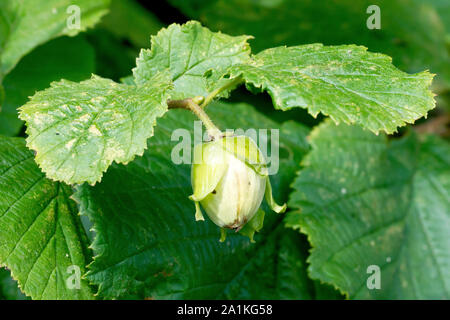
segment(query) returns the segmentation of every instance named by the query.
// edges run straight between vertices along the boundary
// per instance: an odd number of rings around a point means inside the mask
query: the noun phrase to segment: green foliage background
[[[167,0],[163,11],[144,1],[124,0],[67,1],[63,0],[0,1],[0,267],[0,299],[135,299],[152,298],[181,299],[450,299],[450,150],[449,146],[450,74],[450,8],[448,1],[434,0],[335,1],[293,0]],[[194,117],[184,110],[165,110],[162,78],[147,87],[149,104],[160,103],[160,110],[151,115],[139,102],[130,103],[130,110],[137,110],[136,117],[152,123],[159,116],[155,129],[142,123],[135,131],[145,140],[108,169],[100,184],[69,186],[48,178],[71,181],[71,175],[43,174],[25,144],[25,136],[42,128],[26,128],[17,111],[40,89],[64,100],[64,88],[48,89],[51,82],[66,79],[67,88],[81,81],[97,88],[97,95],[104,96],[110,81],[90,75],[94,74],[117,81],[129,76],[141,49],[151,47],[150,37],[172,22],[183,23],[195,18],[210,29],[235,36],[253,35],[248,41],[254,54],[271,47],[318,43],[326,45],[365,45],[369,51],[391,55],[393,65],[413,75],[396,90],[410,95],[410,100],[379,94],[377,103],[363,97],[349,100],[335,88],[338,77],[326,74],[327,66],[313,74],[332,86],[326,88],[313,81],[308,85],[298,82],[294,99],[285,89],[290,53],[283,48],[274,49],[287,59],[271,61],[271,50],[255,56],[273,67],[245,66],[245,78],[253,94],[240,87],[224,102],[213,102],[206,111],[220,128],[275,128],[280,130],[280,172],[271,178],[276,200],[288,202],[288,214],[281,216],[267,214],[264,228],[255,236],[256,244],[238,234],[230,234],[226,242],[218,243],[219,229],[210,222],[194,222],[194,207],[187,197],[191,191],[189,166],[172,164],[169,156],[176,141],[171,141],[171,131],[179,127],[192,131]],[[352,49],[362,60],[377,63],[384,76],[369,83],[380,92],[391,77],[404,76],[383,56],[367,54],[359,47],[349,46],[328,56],[341,62]],[[165,58],[163,39],[155,56],[144,50],[138,61],[135,78],[143,83],[161,76],[149,68],[160,53]],[[65,29],[66,7],[74,1],[82,8],[82,33]],[[65,289],[66,267],[72,264],[81,265],[84,277],[79,291]],[[367,266],[376,264],[382,268],[382,290],[366,289]],[[396,130],[399,125],[413,122],[432,108],[424,83],[431,79],[424,69],[436,74],[432,87],[438,106],[412,125]],[[381,30],[368,30],[366,8],[374,3],[381,8]],[[360,114],[340,113],[339,106],[353,102],[374,111],[361,121]],[[111,163],[109,158],[92,177],[89,173],[76,181],[96,182]],[[246,37],[236,38],[238,61],[247,60]],[[392,135],[380,134],[323,119],[319,111],[343,123],[356,123],[375,132],[384,130]],[[308,95],[307,87],[321,93],[305,102],[309,110],[289,107],[301,105],[297,97]],[[350,60],[343,68],[364,74],[367,70]],[[212,83],[196,84],[194,95],[207,93]],[[320,65],[320,59],[295,60],[296,65]],[[115,89],[133,102],[133,93],[124,85]],[[193,79],[181,75],[174,86],[181,89]],[[320,55],[321,46],[313,45],[302,50]],[[52,150],[45,136],[34,145]],[[66,143],[71,139],[61,136],[59,143]],[[409,112],[411,103],[421,108]],[[394,110],[387,117],[383,110],[387,108]],[[37,161],[45,172],[45,160]],[[39,104],[39,96],[35,96],[32,103]],[[211,83],[220,81],[211,74]],[[55,153],[49,160],[59,160]],[[39,29],[32,24],[42,22]],[[180,54],[187,50],[180,45]]]

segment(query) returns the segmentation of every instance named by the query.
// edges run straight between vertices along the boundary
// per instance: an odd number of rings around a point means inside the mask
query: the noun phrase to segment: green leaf
[[[82,185],[76,194],[82,214],[87,214],[93,223],[96,237],[92,245],[96,256],[89,268],[88,279],[99,286],[99,296],[106,298],[115,298],[130,294],[150,298],[274,298],[287,297],[299,299],[310,298],[305,270],[305,255],[299,242],[298,234],[287,232],[280,222],[283,217],[275,214],[266,214],[264,227],[255,237],[256,244],[251,244],[249,239],[237,233],[229,233],[225,242],[219,242],[220,230],[209,220],[195,222],[195,205],[187,198],[192,193],[189,164],[175,165],[170,158],[173,151],[177,155],[179,150],[174,148],[180,141],[175,134],[171,140],[174,129],[188,129],[189,137],[201,139],[202,133],[198,131],[193,134],[192,129],[195,118],[189,111],[177,109],[167,113],[159,120],[154,135],[149,141],[149,147],[145,154],[126,166],[114,164],[105,175],[102,182],[94,187]],[[280,196],[292,181],[295,167],[307,150],[305,136],[308,130],[301,125],[291,123],[290,128],[294,133],[280,129],[280,174],[271,177],[276,200],[285,201]],[[222,129],[229,128],[270,128],[279,129],[279,125],[260,114],[251,106],[243,104],[212,103],[207,112]],[[263,265],[265,272],[255,271]],[[262,134],[260,142],[265,140]]]
[[[156,123],[156,118],[162,116],[167,110],[168,93],[171,84],[165,75],[156,75],[152,80],[141,86],[132,86],[121,84],[95,76],[88,80],[78,83],[65,80],[53,84],[50,88],[35,94],[27,104],[20,108],[20,118],[27,123],[27,146],[36,152],[36,161],[49,178],[70,184],[86,182],[94,184],[101,179],[103,173],[113,161],[120,163],[127,163],[144,152],[148,138],[153,135],[153,127]]]
[[[183,25],[173,24],[162,30],[155,36],[151,37],[151,50],[143,49],[137,61],[137,66],[133,71],[137,84],[149,81],[157,72],[166,72],[170,74],[174,83],[175,90],[174,99],[180,99],[197,96],[206,96],[210,91],[211,83],[219,80],[227,71],[230,66],[248,61],[250,52],[250,48],[247,42],[250,36],[242,36],[232,37],[225,34],[212,32],[195,21],[191,21]]]
[[[87,248],[87,238],[79,219],[76,204],[69,198],[72,192],[68,186],[48,180],[39,169],[33,160],[33,153],[26,148],[24,139],[0,137],[0,266],[7,266],[11,271],[13,278],[17,280],[24,293],[35,299],[92,299],[93,295],[90,288],[85,280],[81,280],[79,290],[66,284],[72,284],[70,276],[74,274],[69,272],[69,266],[77,266],[83,275],[85,266],[90,259],[90,254]]]
[[[399,127],[423,117],[435,104],[432,92],[428,89],[434,76],[427,72],[409,75],[395,68],[391,63],[391,59],[385,55],[367,52],[366,48],[352,45],[334,46],[324,46],[319,44],[291,47],[280,47],[266,50],[256,55],[251,64],[235,66],[232,71],[234,76],[242,74],[246,82],[262,90],[267,90],[272,97],[275,108],[285,110],[295,107],[308,108],[309,113],[315,117],[320,112],[331,117],[337,123],[342,122],[350,124],[356,123],[377,133],[381,130],[392,133]]]
[[[432,135],[422,139],[411,133],[404,138],[388,141],[385,135],[376,136],[359,128],[342,125],[337,127],[328,121],[313,131],[310,138],[312,151],[304,161],[305,168],[301,170],[293,185],[295,192],[291,194],[289,206],[298,209],[287,214],[287,225],[308,235],[312,247],[309,271],[311,277],[332,284],[348,294],[351,299],[379,298],[384,299],[450,299],[450,194],[450,147],[448,143]],[[367,269],[374,265],[380,268],[380,289],[368,289],[367,284],[374,272]]]
[[[0,19],[0,74],[4,75],[10,72],[21,58],[35,47],[53,38],[63,35],[68,35],[73,36],[80,32],[85,30],[95,24],[107,11],[110,0],[17,0],[13,1],[0,1],[0,12],[2,12]],[[75,5],[79,7],[80,11],[80,28],[73,28],[72,22],[74,15],[73,11],[68,10],[70,5]]]
[[[6,269],[4,268],[0,268],[0,300],[24,300],[28,298],[22,293],[18,287],[17,282],[12,279],[11,276],[10,272]]]
[[[371,52],[381,52],[393,57],[394,64],[401,69],[413,74],[427,68],[439,75],[434,83],[435,89],[450,88],[450,56],[446,46],[446,34],[443,23],[448,24],[448,0],[333,0],[311,1],[287,0],[213,0],[209,1],[187,0],[169,0],[192,19],[198,19],[213,31],[219,30],[232,35],[247,34],[255,36],[251,44],[253,52],[258,52],[264,49],[283,45],[292,46],[313,43],[323,43],[327,45],[354,44],[367,46]],[[381,29],[368,29],[366,23],[371,14],[367,14],[367,8],[372,5],[379,5],[380,11]],[[437,9],[424,5],[425,1],[431,4]]]
[[[314,281],[314,293],[315,291],[314,299],[317,300],[340,300],[344,298],[344,296],[338,291],[331,286],[330,285],[324,284],[319,281]]]
[[[28,97],[33,95],[37,91],[49,87],[50,83],[63,78],[68,80],[79,81],[89,78],[95,68],[94,63],[94,53],[92,48],[83,37],[78,36],[73,38],[63,37],[53,40],[37,48],[22,59],[10,74],[8,74],[4,80],[5,94],[6,96],[3,104],[1,104],[0,121],[0,134],[11,135],[17,135],[24,123],[18,117],[17,108],[28,102]]]

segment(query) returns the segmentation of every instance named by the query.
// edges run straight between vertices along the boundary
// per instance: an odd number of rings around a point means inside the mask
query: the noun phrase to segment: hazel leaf
[[[414,74],[406,74],[392,65],[390,57],[382,54],[368,52],[365,47],[353,45],[325,46],[317,44],[290,47],[279,47],[265,50],[255,55],[251,63],[233,67],[231,72],[233,77],[241,74],[248,85],[268,92],[271,96],[276,109],[286,110],[296,107],[306,108],[314,117],[321,113],[330,117],[337,123],[357,124],[374,132],[384,131],[392,134],[399,127],[423,117],[435,106],[434,95],[429,89],[433,75],[426,71]]]
[[[72,192],[70,187],[62,183],[52,181],[46,178],[33,160],[33,153],[27,149],[23,138],[12,138],[0,137],[0,267],[5,266],[10,270],[13,278],[18,281],[19,286],[24,293],[34,299],[54,300],[59,299],[65,300],[70,299],[94,299],[94,293],[86,280],[82,278],[75,279],[85,273],[87,263],[91,260],[92,255],[88,248],[88,240],[79,216],[76,204],[71,198]]]
[[[211,82],[219,81],[227,72],[228,68],[239,63],[244,63],[249,60],[250,48],[247,42],[250,36],[231,36],[217,32],[213,32],[206,28],[196,21],[191,21],[183,25],[173,24],[162,30],[155,36],[151,37],[151,49],[143,49],[137,60],[137,65],[133,72],[137,84],[147,83],[157,72],[165,72],[169,73],[174,84],[175,91],[173,99],[181,99],[198,96],[205,96],[212,91]]]
[[[71,184],[86,182],[93,184],[101,180],[102,175],[113,162],[128,163],[137,155],[142,155],[147,146],[147,139],[152,136],[156,120],[166,112],[171,82],[165,75],[158,74],[149,82],[140,86],[121,84],[96,76],[79,83],[64,80],[52,83],[50,88],[36,93],[27,104],[20,108],[20,118],[27,123],[27,146],[36,152],[36,161],[49,178]]]
[[[309,260],[309,273],[312,278],[332,284],[353,299],[448,299],[450,295],[450,200],[450,145],[436,136],[419,137],[411,132],[403,138],[388,141],[385,135],[378,136],[354,126],[341,125],[337,127],[328,120],[312,132],[310,138],[312,150],[304,160],[304,166],[293,184],[294,191],[290,197],[289,206],[294,209],[287,214],[286,222],[288,226],[306,233],[313,248]]]

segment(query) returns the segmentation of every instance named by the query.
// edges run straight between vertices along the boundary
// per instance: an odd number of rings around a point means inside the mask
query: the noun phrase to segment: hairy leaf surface
[[[26,148],[24,139],[0,137],[0,266],[7,266],[11,271],[13,278],[17,280],[24,293],[35,299],[93,299],[93,293],[85,280],[81,279],[79,288],[71,287],[70,283],[76,285],[70,278],[74,273],[75,268],[79,268],[80,274],[85,273],[85,267],[91,256],[87,248],[87,238],[78,216],[78,211],[75,203],[69,198],[73,192],[68,186],[48,180],[34,162],[32,152]]]
[[[70,184],[86,182],[93,184],[100,180],[103,173],[113,161],[120,163],[127,163],[144,152],[148,138],[153,135],[153,127],[156,123],[156,118],[162,116],[167,110],[167,101],[171,84],[167,77],[158,74],[152,80],[141,86],[131,86],[117,83],[94,75],[91,79],[79,83],[63,80],[52,84],[50,88],[35,94],[27,104],[20,108],[20,118],[27,123],[27,146],[36,152],[36,161],[49,178]]]
[[[299,209],[288,214],[287,225],[307,234],[313,248],[309,261],[309,272],[312,277],[336,286],[348,294],[351,299],[379,298],[384,299],[448,299],[450,295],[450,146],[439,138],[430,136],[422,140],[413,134],[401,139],[388,141],[384,135],[376,136],[359,128],[342,125],[337,127],[329,122],[316,128],[311,135],[312,151],[305,160],[305,166],[293,185],[295,191],[290,198],[290,206]],[[377,267],[380,271],[380,289],[369,290],[368,284],[374,284],[372,276]]]
[[[225,34],[212,32],[195,21],[191,21],[183,25],[173,24],[162,30],[155,36],[151,37],[151,49],[143,49],[137,61],[137,66],[133,71],[137,84],[149,81],[157,72],[166,72],[170,74],[174,83],[175,89],[174,99],[180,99],[197,96],[205,96],[209,93],[210,83],[221,78],[232,65],[246,62],[249,58],[250,48],[247,42],[249,36],[242,36],[232,37]]]
[[[262,90],[267,90],[271,96],[275,107],[284,110],[295,107],[307,108],[314,117],[320,112],[331,117],[335,122],[356,123],[375,132],[382,130],[392,134],[397,128],[424,116],[435,104],[432,93],[429,89],[433,76],[426,71],[418,74],[407,74],[395,68],[391,63],[391,59],[385,55],[367,52],[366,48],[352,45],[334,46],[324,46],[319,44],[291,47],[280,47],[266,50],[256,55],[251,63],[234,67],[232,73],[236,75],[242,74],[246,82]]]

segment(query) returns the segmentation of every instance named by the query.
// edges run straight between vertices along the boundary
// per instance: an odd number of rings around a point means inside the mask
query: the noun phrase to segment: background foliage
[[[0,1],[0,264],[0,273],[0,299],[88,299],[133,298],[238,299],[450,299],[450,166],[448,136],[450,89],[450,8],[447,1],[433,0],[362,1],[264,0],[167,0],[157,7],[147,1],[121,0],[36,0]],[[251,94],[242,87],[232,93],[228,102],[213,102],[207,109],[220,128],[280,128],[280,172],[271,178],[277,202],[288,201],[288,212],[285,216],[266,215],[266,223],[253,244],[239,234],[230,234],[226,242],[218,243],[219,229],[209,221],[195,223],[193,204],[187,198],[191,191],[189,166],[172,164],[169,154],[177,141],[170,141],[173,128],[192,129],[194,117],[184,110],[168,110],[157,86],[165,81],[152,66],[167,57],[167,34],[161,33],[151,42],[149,37],[173,22],[183,23],[193,19],[199,20],[205,27],[237,37],[217,36],[217,43],[232,41],[236,49],[231,60],[207,60],[195,69],[199,74],[214,65],[219,71],[231,61],[247,61],[249,54],[248,41],[256,58],[272,64],[273,69],[254,66],[233,70],[237,74],[242,71]],[[25,147],[25,137],[44,130],[64,145],[79,134],[80,127],[76,122],[85,110],[68,110],[73,123],[73,137],[59,136],[57,123],[46,128],[24,126],[17,113],[38,90],[57,98],[57,106],[85,92],[79,82],[97,86],[97,96],[116,101],[118,95],[129,101],[146,89],[149,103],[161,105],[152,115],[138,100],[128,105],[138,119],[147,114],[146,123],[157,120],[157,126],[128,127],[126,120],[119,125],[143,141],[135,141],[119,161],[126,164],[113,164],[95,186],[86,184],[69,186],[47,178],[56,178],[70,182],[97,181],[114,159],[100,159],[94,173],[82,151],[53,156],[46,136],[33,143],[51,156],[37,158],[41,168],[67,165],[74,153],[87,171],[75,180],[71,172],[60,170],[45,177],[33,159],[34,154]],[[402,87],[391,88],[406,95],[395,99],[382,92],[391,77],[408,76],[392,67],[387,57],[370,53],[355,46],[342,47],[321,60],[321,45],[302,47],[315,53],[311,59],[294,61],[296,65],[317,66],[311,74],[302,69],[297,77],[307,75],[332,85],[326,90],[314,80],[308,85],[319,93],[303,103],[311,110],[288,107],[302,105],[298,98],[309,91],[297,83],[295,98],[290,95],[291,83],[283,83],[290,55],[285,48],[272,49],[287,60],[272,59],[273,50],[256,54],[270,47],[314,43],[329,45],[361,45],[392,57],[392,64],[411,75]],[[379,91],[376,103],[361,96],[356,100],[335,90],[337,83],[347,90],[358,89],[358,78],[346,82],[337,74],[326,74],[333,59],[346,62],[338,70],[366,72],[361,60],[376,63],[381,76],[370,83],[370,88]],[[170,76],[179,92],[202,94],[211,91],[211,83],[194,83],[188,72],[178,74],[179,65],[172,63]],[[394,136],[323,120],[319,112],[345,123],[356,123],[371,130],[394,133],[399,125],[413,122],[433,108],[425,84],[432,78],[424,69],[436,74],[432,87],[438,106],[410,127],[399,129]],[[81,291],[67,290],[64,283],[67,265],[80,265],[84,274]],[[66,6],[75,3],[82,8],[82,31],[66,29]],[[188,34],[171,30],[170,37],[175,37],[180,56],[197,40],[196,54],[202,53],[202,39],[192,39]],[[380,265],[382,272],[382,290],[366,289],[367,265]],[[373,3],[381,7],[381,30],[368,30],[366,8]],[[375,113],[339,113],[339,106],[356,102]],[[144,88],[110,84],[130,75],[133,67],[136,80]],[[39,93],[25,106],[21,118],[39,111]],[[80,91],[73,97],[64,96],[64,89],[70,87]],[[103,101],[94,101],[90,111],[101,108]],[[105,140],[105,146],[116,146],[116,140]],[[102,122],[107,129],[112,119],[104,118]],[[89,124],[81,129],[86,133],[93,131]],[[420,105],[420,109],[408,110],[410,104]],[[147,48],[136,63],[141,48]],[[197,24],[189,27],[203,32]],[[125,135],[119,142],[126,147]],[[211,75],[212,84],[219,79]]]

